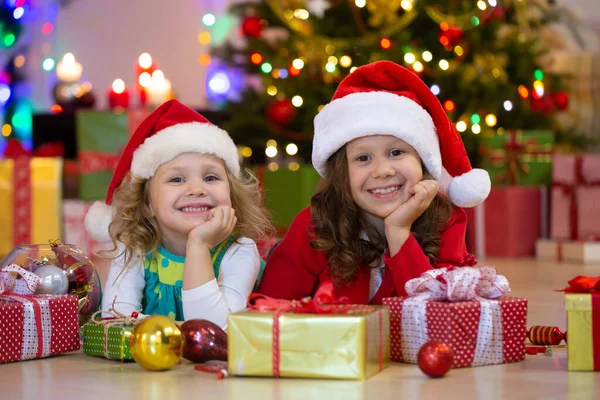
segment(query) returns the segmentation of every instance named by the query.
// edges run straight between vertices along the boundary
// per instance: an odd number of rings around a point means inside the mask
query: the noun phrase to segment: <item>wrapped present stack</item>
[[[435,340],[445,342],[454,352],[453,367],[470,367],[523,361],[525,354],[527,299],[504,297],[509,291],[508,282],[504,276],[497,275],[494,267],[483,266],[479,268],[467,267],[443,268],[426,272],[420,277],[406,283],[406,291],[410,297],[384,298],[382,304],[390,306],[390,320],[391,360],[416,364],[419,350],[427,341]]]
[[[365,379],[386,367],[389,362],[389,311],[387,307],[343,304],[337,304],[333,296],[333,284],[329,282],[320,287],[313,300],[291,301],[268,298],[260,295],[251,297],[252,311],[230,314],[228,321],[228,372],[233,375],[287,377],[353,379]]]
[[[14,264],[11,264],[0,270],[0,330],[3,334],[0,343],[0,363],[47,357],[76,350],[80,348],[78,316],[78,297],[71,295],[52,295],[36,294],[41,277]]]
[[[538,241],[536,254],[539,259],[562,260],[581,263],[600,263],[600,154],[583,153],[585,154],[553,154],[553,171],[551,201],[550,238]]]
[[[547,230],[548,221],[546,188],[551,182],[552,169],[551,156],[554,140],[552,131],[510,131],[499,130],[499,132],[482,137],[481,145],[482,165],[491,174],[492,190],[485,202],[472,209],[467,209],[469,224],[467,235],[468,248],[479,257],[490,256],[520,257],[534,255],[537,238],[544,237]]]
[[[130,136],[149,112],[145,110],[129,110],[125,112],[108,111],[104,112],[82,110],[75,113],[75,127],[77,147],[77,156],[79,167],[78,192],[77,198],[69,198],[64,200],[62,207],[64,229],[62,238],[65,243],[75,243],[86,253],[93,254],[111,247],[100,244],[90,238],[83,224],[85,215],[95,200],[104,200],[113,173],[122,151]]]

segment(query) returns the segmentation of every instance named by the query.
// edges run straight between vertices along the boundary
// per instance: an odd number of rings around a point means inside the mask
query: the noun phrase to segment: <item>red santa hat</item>
[[[424,82],[413,72],[390,61],[380,61],[360,67],[345,78],[339,85],[330,103],[325,106],[315,118],[315,128],[313,144],[312,163],[322,177],[325,173],[327,159],[345,144],[357,138],[372,135],[393,135],[405,141],[415,149],[427,169],[440,186],[440,190],[455,204],[462,207],[472,207],[483,201],[489,195],[491,183],[489,175],[485,170],[472,169],[462,140],[438,99]]]
[[[159,166],[173,159],[183,153],[193,152],[213,154],[223,159],[226,166],[234,176],[239,176],[240,170],[239,158],[237,148],[227,132],[210,123],[206,118],[176,100],[171,100],[164,103],[149,115],[139,126],[131,137],[122,153],[108,188],[105,202],[96,202],[90,208],[85,218],[85,227],[92,238],[100,242],[111,242],[108,227],[113,217],[112,200],[115,189],[121,184],[128,171],[141,178],[148,179],[154,175]]]

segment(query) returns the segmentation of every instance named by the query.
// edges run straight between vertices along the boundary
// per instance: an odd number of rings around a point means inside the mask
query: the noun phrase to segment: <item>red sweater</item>
[[[369,301],[370,282],[371,276],[369,266],[360,267],[358,276],[353,282],[343,288],[336,288],[336,295],[348,297],[353,304],[381,304],[381,300],[386,297],[406,295],[404,287],[407,281],[419,276],[427,270],[454,265],[474,265],[474,259],[466,250],[465,237],[467,218],[465,213],[462,209],[455,207],[447,224],[442,230],[438,262],[433,267],[412,233],[395,256],[390,257],[388,252],[384,255],[385,269],[382,282],[375,296]],[[290,227],[285,237],[268,259],[259,287],[257,291],[273,298],[298,299],[313,295],[321,282],[330,279],[330,270],[324,254],[310,246],[314,233],[309,207],[299,213]]]

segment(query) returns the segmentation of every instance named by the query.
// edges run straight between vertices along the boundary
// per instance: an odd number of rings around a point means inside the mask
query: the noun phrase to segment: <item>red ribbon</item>
[[[506,172],[496,175],[496,181],[507,181],[509,185],[515,185],[517,176],[519,172],[526,175],[530,172],[528,166],[523,160],[523,156],[528,155],[550,155],[552,150],[543,150],[535,139],[532,138],[526,141],[523,141],[519,131],[513,130],[509,130],[509,138],[505,141],[503,149],[492,149],[482,146],[482,153],[488,157],[492,163],[498,166],[507,166]]]
[[[274,312],[272,332],[273,338],[272,342],[273,344],[272,351],[273,377],[280,377],[280,325],[279,321],[281,314],[287,312],[298,313],[321,314],[345,314],[369,312],[377,310],[371,306],[361,305],[349,304],[349,299],[345,297],[336,297],[334,293],[334,286],[332,281],[325,281],[320,285],[315,294],[314,298],[306,298],[300,301],[294,300],[275,299],[258,293],[252,293],[248,299],[248,308],[260,312]],[[379,310],[379,333],[380,337],[379,346],[379,364],[380,370],[383,369],[383,315],[381,310]]]
[[[115,169],[120,157],[120,154],[115,154],[92,151],[79,151],[80,167],[80,171],[83,173],[90,173],[106,171],[112,171]]]
[[[558,291],[563,291],[566,293],[600,293],[600,276],[594,277],[582,276],[578,276],[568,281],[569,287]]]
[[[17,301],[22,303],[26,301],[30,302],[33,306],[36,326],[38,346],[37,347],[37,358],[41,357],[43,353],[43,333],[41,317],[41,307],[37,299],[34,295],[35,291],[40,279],[39,277],[31,272],[24,269],[15,264],[11,264],[0,271],[0,298],[9,301]],[[15,290],[14,285],[17,283],[12,274],[19,275],[25,281],[28,294],[24,294],[9,290]]]
[[[590,181],[586,180],[583,174],[583,155],[575,155],[575,182],[571,183],[563,182],[553,182],[552,186],[562,189],[564,194],[570,197],[570,214],[569,218],[570,228],[570,238],[573,240],[589,240],[594,241],[599,238],[593,237],[582,238],[579,234],[578,221],[578,211],[577,188],[583,186],[600,186],[600,181]]]
[[[37,336],[37,351],[36,358],[41,358],[43,351],[43,329],[41,317],[41,307],[39,302],[35,295],[23,295],[15,293],[6,293],[0,296],[0,297],[7,300],[20,301],[14,299],[21,299],[29,302],[33,305],[35,320]]]
[[[33,152],[28,151],[23,147],[22,143],[15,139],[8,139],[4,154],[4,158],[14,159],[12,186],[13,190],[13,214],[12,212],[13,242],[14,245],[26,244],[31,242],[31,174],[30,165],[31,157],[63,157],[64,153],[64,147],[62,143],[55,142],[45,143]]]

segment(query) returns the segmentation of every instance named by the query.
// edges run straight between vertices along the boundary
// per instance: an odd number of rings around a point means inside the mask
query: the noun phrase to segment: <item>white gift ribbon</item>
[[[402,304],[401,324],[402,328],[402,354],[405,362],[416,363],[418,351],[423,344],[430,340],[427,321],[427,302],[432,301],[478,301],[480,305],[480,314],[477,337],[472,366],[484,365],[501,363],[503,358],[503,325],[500,302],[492,300],[507,294],[511,291],[507,280],[504,276],[496,274],[496,269],[491,266],[483,266],[478,268],[468,267],[455,267],[436,269],[425,272],[420,277],[408,281],[404,287],[410,297],[404,300]]]

